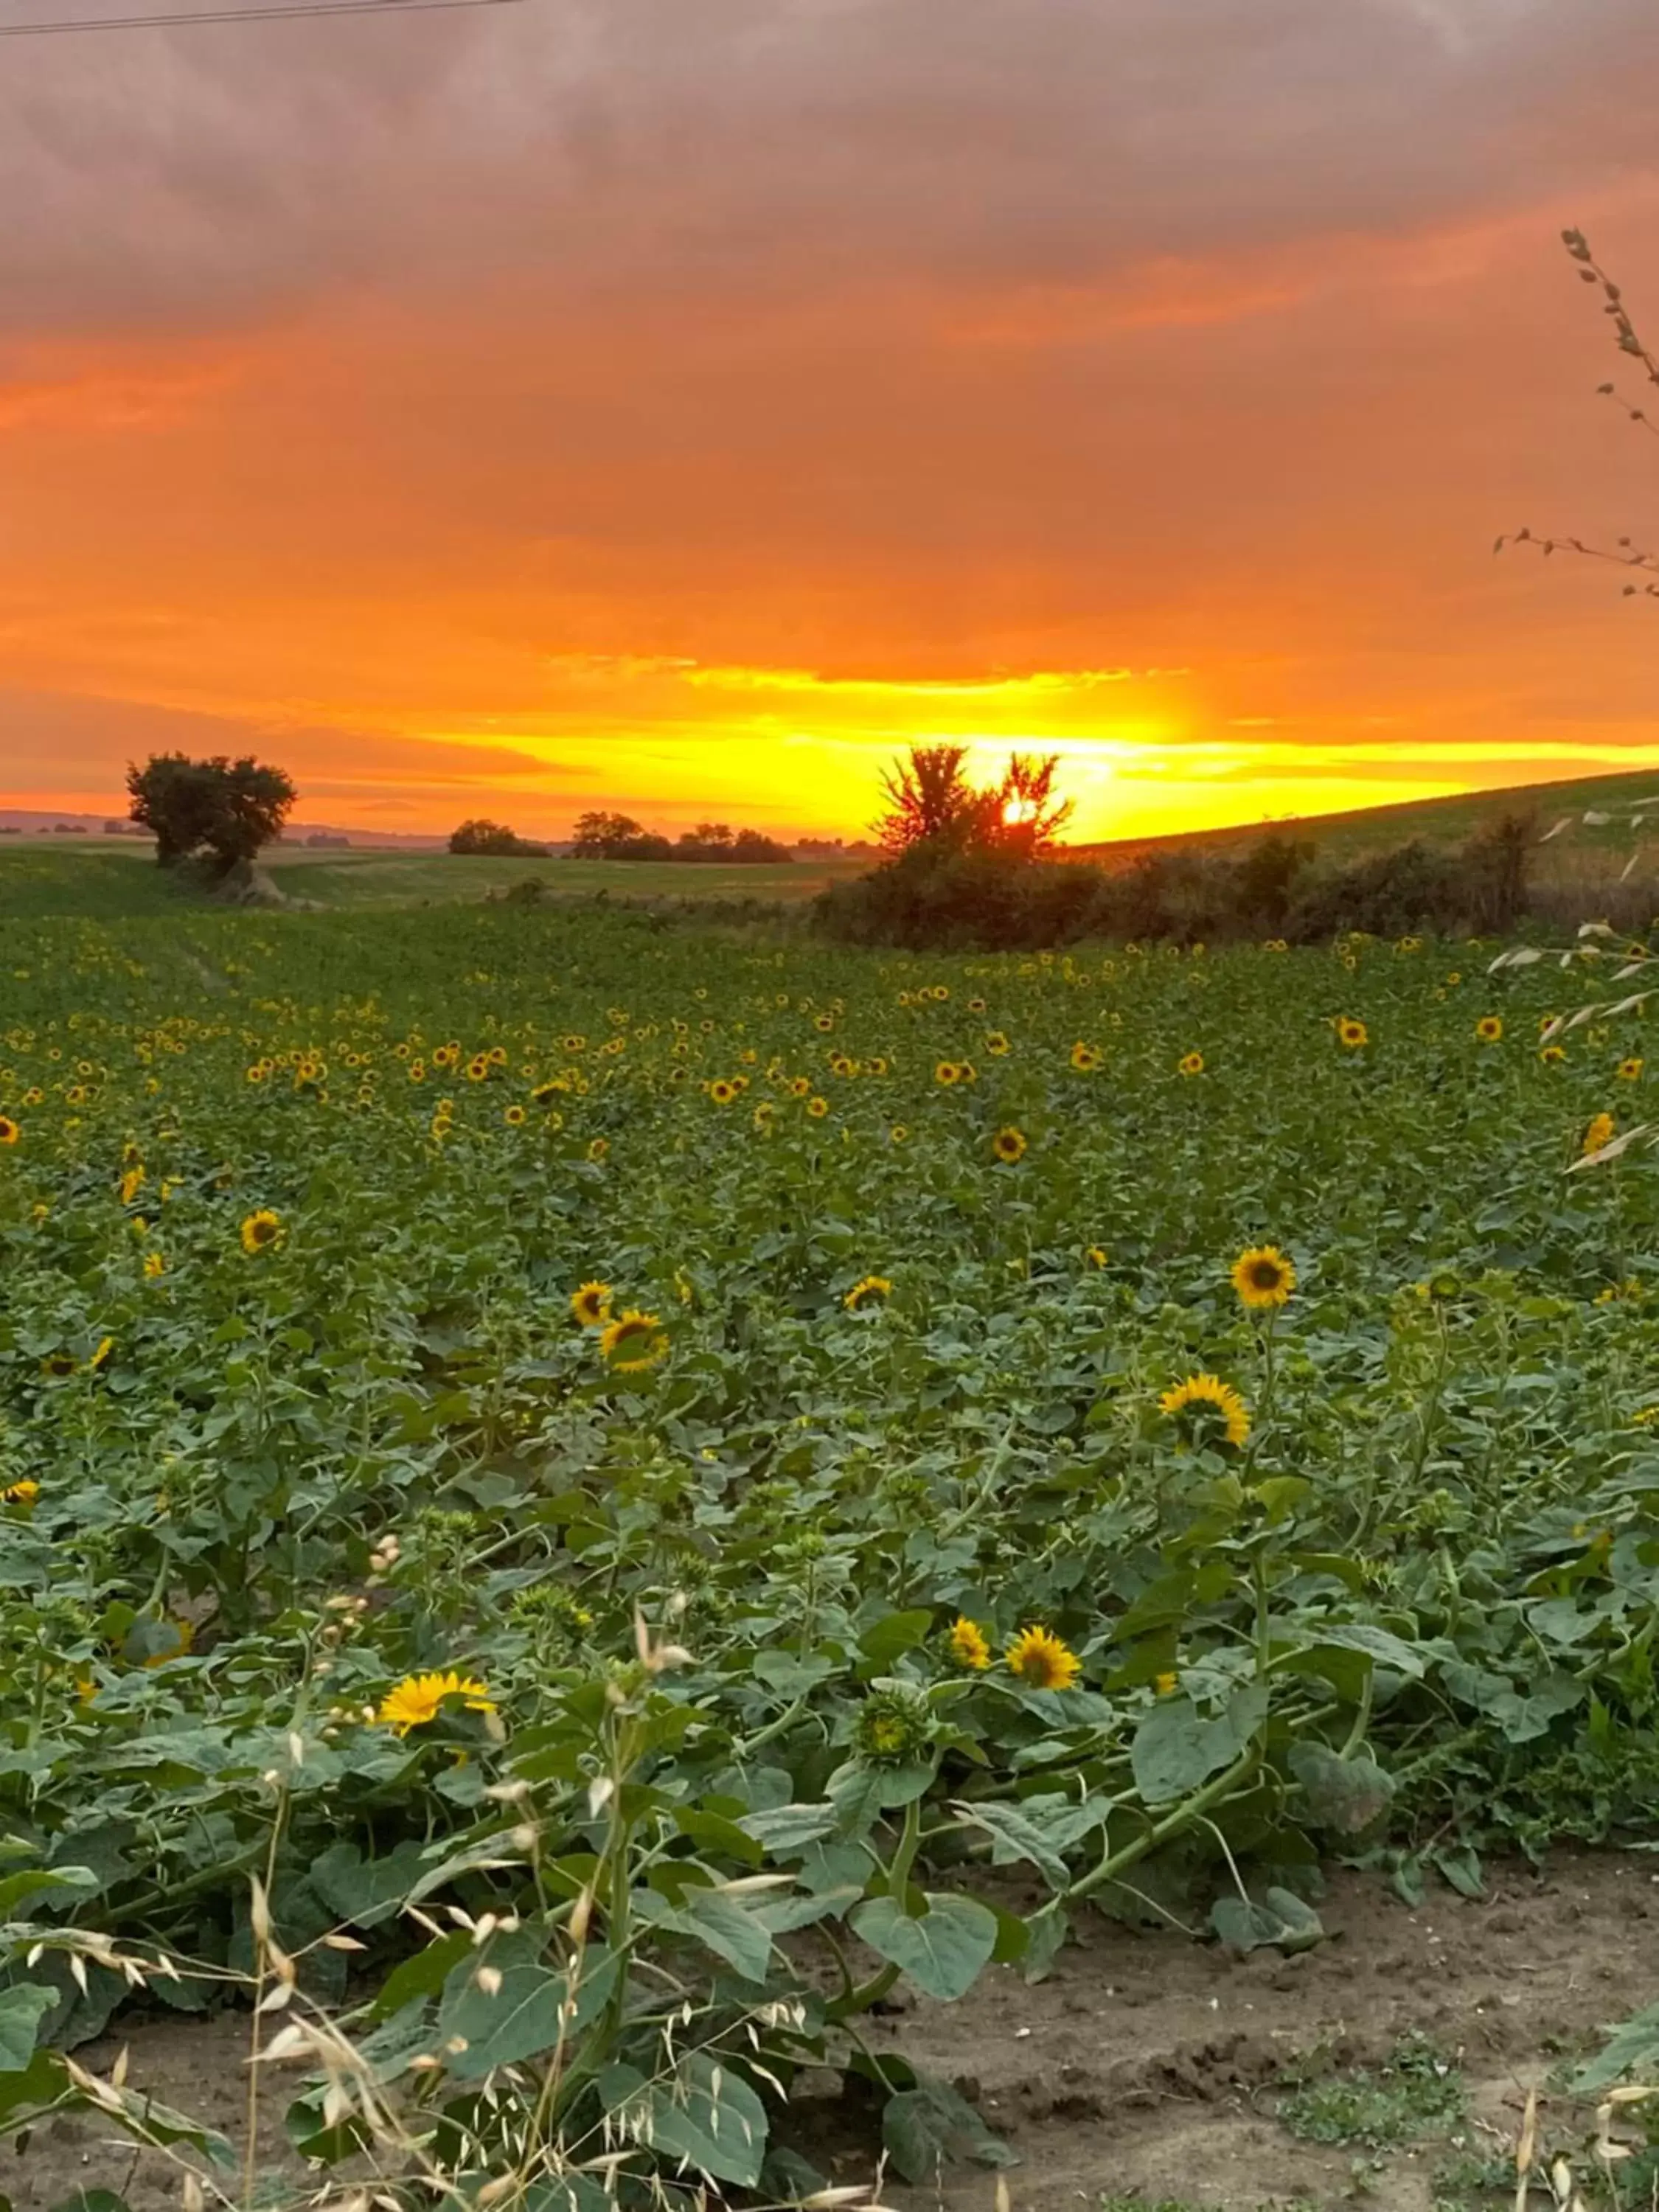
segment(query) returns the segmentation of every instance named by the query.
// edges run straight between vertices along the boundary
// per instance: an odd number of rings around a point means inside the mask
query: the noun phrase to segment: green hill
[[[1659,769],[1503,787],[1437,799],[1400,803],[1327,815],[1071,847],[1066,856],[1112,866],[1128,864],[1143,854],[1189,848],[1219,850],[1250,844],[1273,832],[1315,842],[1327,858],[1345,860],[1418,840],[1437,845],[1460,843],[1483,823],[1505,812],[1535,811],[1541,836],[1565,817],[1571,823],[1552,843],[1552,851],[1583,853],[1586,846],[1628,853],[1632,841],[1630,815],[1638,805],[1650,805],[1659,825]],[[1584,823],[1584,815],[1604,813],[1613,817],[1606,823]]]

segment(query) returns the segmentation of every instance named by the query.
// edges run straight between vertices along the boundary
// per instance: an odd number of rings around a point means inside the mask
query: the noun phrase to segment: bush
[[[1419,842],[1322,871],[1313,845],[1274,833],[1239,856],[1198,847],[1146,853],[1116,873],[1085,863],[1019,863],[994,850],[961,850],[921,843],[861,879],[821,894],[813,909],[817,927],[841,942],[921,949],[1026,950],[1055,946],[1091,937],[1188,943],[1281,937],[1291,942],[1319,942],[1352,931],[1390,938],[1418,931],[1501,933],[1525,912],[1531,827],[1523,817],[1505,817],[1474,836],[1461,850],[1433,848]]]
[[[465,821],[450,836],[447,848],[452,854],[549,858],[549,849],[545,845],[520,838],[509,826],[482,817]]]

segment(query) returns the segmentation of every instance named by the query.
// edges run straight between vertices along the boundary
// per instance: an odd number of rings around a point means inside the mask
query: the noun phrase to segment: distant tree
[[[571,850],[573,858],[614,858],[617,849],[647,836],[642,825],[631,817],[617,811],[593,811],[580,816],[574,825]]]
[[[208,855],[220,873],[251,859],[279,835],[298,794],[285,771],[246,756],[234,761],[223,756],[196,761],[181,753],[151,756],[142,769],[130,763],[126,778],[131,819],[155,836],[158,864],[171,866],[198,854]]]
[[[1040,757],[1013,753],[998,792],[994,830],[994,842],[1018,858],[1030,859],[1048,855],[1075,810],[1072,800],[1056,799],[1054,787],[1060,764],[1058,755]]]
[[[938,848],[963,847],[982,842],[989,826],[995,795],[975,790],[967,776],[968,746],[960,743],[913,744],[907,758],[883,774],[883,785],[889,809],[875,826],[882,848],[895,855],[924,844]]]
[[[912,745],[906,759],[883,775],[890,809],[876,826],[881,846],[891,856],[916,851],[986,853],[1019,861],[1042,857],[1050,852],[1073,810],[1072,803],[1055,795],[1059,757],[1013,754],[999,785],[981,790],[968,780],[966,744],[944,742]]]
[[[521,838],[509,827],[482,817],[464,822],[450,836],[447,848],[452,854],[498,856],[548,857],[548,847]]]
[[[751,828],[745,828],[738,832],[730,849],[730,857],[735,861],[745,864],[793,864],[793,854],[788,846]]]
[[[696,842],[707,847],[717,848],[729,848],[733,841],[733,833],[730,826],[723,823],[707,822],[697,824],[690,834]]]

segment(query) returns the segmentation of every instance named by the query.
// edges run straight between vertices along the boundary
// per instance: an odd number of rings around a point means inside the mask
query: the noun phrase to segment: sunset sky
[[[1062,751],[1083,836],[1133,835],[1659,763],[1659,610],[1599,565],[1491,550],[1516,525],[1646,542],[1659,451],[1595,392],[1611,375],[1638,398],[1557,236],[1580,223],[1659,341],[1659,15],[1650,0],[524,0],[496,9],[9,40],[0,117],[0,805],[109,809],[133,754],[253,750],[292,769],[307,820],[435,830],[480,811],[553,836],[598,804],[672,831],[706,814],[775,830],[858,836],[872,816],[881,763],[913,738],[963,737],[991,768],[1011,744]],[[51,14],[53,0],[0,0],[0,23]],[[119,12],[123,0],[61,0],[60,13]]]

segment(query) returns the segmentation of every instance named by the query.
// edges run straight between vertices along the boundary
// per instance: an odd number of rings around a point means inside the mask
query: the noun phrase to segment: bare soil
[[[955,2007],[910,2000],[872,2024],[872,2040],[958,2087],[1020,2158],[1006,2176],[1013,2212],[1059,2212],[1119,2197],[1234,2212],[1346,2204],[1362,2185],[1371,2212],[1432,2212],[1445,2160],[1512,2150],[1528,2087],[1543,2093],[1547,2136],[1566,2147],[1582,2139],[1587,2116],[1548,2087],[1560,2063],[1659,1994],[1659,1873],[1640,1858],[1590,1855],[1558,1858],[1541,1879],[1523,1868],[1497,1870],[1480,1901],[1442,1891],[1413,1911],[1373,1877],[1339,1873],[1321,1910],[1332,1941],[1293,1960],[1263,1952],[1244,1960],[1176,1936],[1135,1933],[1102,1918],[1088,1920],[1046,1981],[1028,1988],[1015,1969],[994,1968]],[[1275,2082],[1293,2062],[1339,2070],[1377,2063],[1410,2031],[1427,2035],[1468,2081],[1471,2121],[1458,2130],[1356,2168],[1356,2149],[1297,2142],[1275,2118]],[[79,2190],[118,2190],[137,2212],[179,2203],[178,2170],[111,2139],[102,2124],[79,2118],[49,2124],[21,2146],[0,2143],[0,2190],[20,2212],[49,2212]],[[131,2027],[129,2082],[244,2141],[248,2021],[236,2015],[200,2023],[171,2018]],[[838,2182],[869,2178],[872,2145],[853,2102],[843,2097],[803,2114],[804,2144]],[[993,2212],[997,2176],[964,2166],[946,2170],[937,2190],[884,2191],[890,2202],[955,2212]],[[287,2161],[280,2125],[285,2076],[261,2113],[258,2166],[267,2177]],[[119,2041],[90,2047],[82,2060],[106,2071]]]

